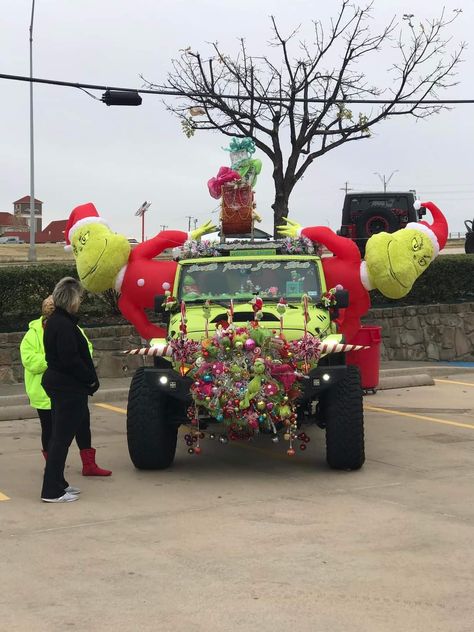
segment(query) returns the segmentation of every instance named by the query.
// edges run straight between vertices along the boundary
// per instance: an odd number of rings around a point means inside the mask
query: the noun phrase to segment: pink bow
[[[224,166],[219,169],[216,177],[211,178],[207,183],[210,195],[215,199],[219,199],[222,194],[222,186],[227,183],[240,179],[240,175],[229,167]]]

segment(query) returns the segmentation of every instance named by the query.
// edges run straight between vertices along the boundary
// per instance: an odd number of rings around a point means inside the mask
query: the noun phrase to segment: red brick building
[[[0,236],[16,236],[28,243],[30,239],[29,225],[30,215],[30,196],[26,196],[13,202],[14,211],[13,214],[8,212],[0,212]],[[42,226],[42,208],[43,202],[35,198],[35,210],[36,224],[35,243],[56,243],[65,241],[65,231],[67,220],[55,220],[49,223],[43,231]]]

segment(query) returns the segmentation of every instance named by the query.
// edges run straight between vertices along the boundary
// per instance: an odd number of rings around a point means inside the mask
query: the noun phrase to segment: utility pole
[[[346,181],[343,188],[342,186],[340,189],[340,190],[344,190],[346,195],[347,195],[348,191],[352,191],[353,189],[348,186],[350,184]]]
[[[160,225],[160,230],[163,231],[167,229],[169,227],[166,225]]]
[[[191,216],[185,216],[188,220],[188,232],[192,231],[191,230],[191,222],[193,219],[193,217]]]
[[[34,178],[34,136],[33,113],[33,82],[30,81],[30,242],[28,256],[28,261],[36,261],[35,234],[36,228],[35,205]],[[30,80],[33,77],[33,27],[35,0],[32,0],[31,20],[29,30],[30,35],[29,40],[30,68]]]
[[[377,175],[383,184],[384,190],[384,194],[387,190],[387,187],[394,174],[398,172],[400,170],[396,170],[391,173],[391,174],[387,180],[385,174],[381,175],[380,173],[374,171],[374,175]]]
[[[194,226],[194,230],[198,229],[197,228],[198,219],[196,218],[194,218],[193,222]]]

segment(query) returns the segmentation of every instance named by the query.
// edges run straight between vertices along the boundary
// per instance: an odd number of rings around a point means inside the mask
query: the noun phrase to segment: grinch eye
[[[422,240],[417,237],[414,237],[412,241],[412,248],[415,252],[421,249],[422,247]]]
[[[90,232],[88,230],[87,232],[81,235],[79,239],[80,243],[83,245],[85,245],[88,240],[90,236]]]
[[[421,257],[419,260],[419,264],[421,267],[425,267],[428,263],[428,261],[426,257]]]

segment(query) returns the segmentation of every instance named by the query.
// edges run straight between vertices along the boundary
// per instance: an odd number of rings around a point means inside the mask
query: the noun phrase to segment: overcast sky
[[[229,158],[222,148],[229,140],[216,132],[201,132],[189,140],[183,135],[178,120],[166,110],[159,97],[145,96],[141,108],[108,107],[75,89],[35,84],[34,97],[36,196],[44,202],[44,225],[51,220],[66,218],[74,206],[91,200],[116,231],[139,238],[140,226],[134,212],[145,199],[152,202],[146,225],[146,234],[151,237],[163,225],[186,230],[188,214],[202,221],[215,215],[216,202],[208,195],[206,183]],[[336,13],[340,2],[241,0],[236,2],[205,0],[199,2],[143,0],[36,0],[34,27],[34,76],[95,84],[141,87],[140,73],[156,83],[164,80],[172,59],[187,45],[203,53],[210,53],[208,42],[218,40],[222,48],[233,52],[239,37],[246,37],[250,53],[263,55],[270,35],[270,13],[288,30],[318,17],[323,20]],[[421,199],[433,199],[446,213],[451,231],[464,231],[463,221],[474,217],[474,187],[472,151],[474,143],[474,105],[461,105],[421,122],[402,116],[376,127],[372,139],[341,146],[316,162],[297,186],[290,201],[290,216],[304,225],[323,224],[338,228],[345,181],[355,190],[380,190],[380,182],[374,171],[392,177],[390,189],[416,189]],[[29,86],[25,83],[0,80],[0,211],[12,211],[12,201],[29,194]],[[474,48],[472,44],[473,0],[374,0],[374,27],[409,12],[415,14],[415,20],[438,15],[442,7],[464,10],[450,30],[456,43],[466,41],[469,45],[459,70],[459,86],[440,94],[447,98],[474,98]],[[29,75],[29,51],[28,32],[32,0],[0,0],[0,73]],[[264,167],[256,188],[258,210],[265,219],[263,228],[270,228],[273,187],[270,163],[262,156]],[[394,62],[394,50],[379,55],[373,68],[378,82],[386,77],[381,71]]]

